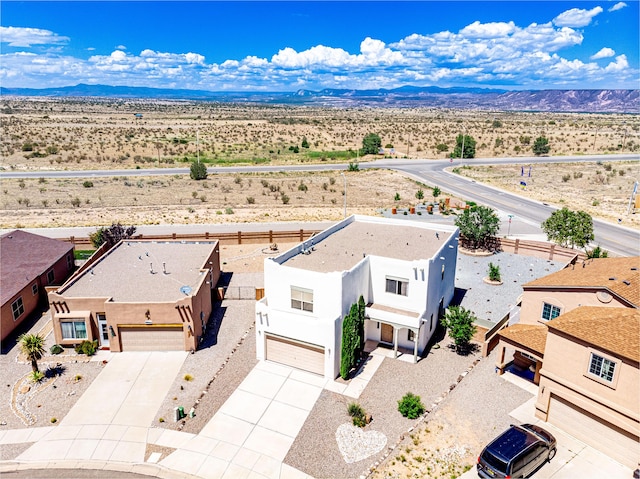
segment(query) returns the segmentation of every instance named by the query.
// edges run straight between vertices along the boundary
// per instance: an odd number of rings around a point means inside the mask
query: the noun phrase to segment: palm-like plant
[[[42,358],[45,352],[44,341],[46,340],[41,336],[37,334],[25,334],[20,335],[17,341],[22,351],[31,362],[33,372],[38,374],[39,370],[37,361]]]

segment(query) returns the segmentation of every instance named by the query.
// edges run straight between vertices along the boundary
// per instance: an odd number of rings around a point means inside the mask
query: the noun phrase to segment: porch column
[[[536,366],[533,380],[534,384],[539,385],[540,381],[540,372],[542,365],[542,361],[538,360],[536,362]]]
[[[419,329],[416,331],[414,331],[414,364],[417,363],[417,357],[418,345]]]
[[[496,365],[497,367],[497,371],[500,375],[504,374],[505,362],[504,362],[506,350],[506,346],[501,340],[499,343],[499,350],[498,361]]]
[[[394,359],[397,359],[397,355],[398,345],[397,336],[398,330],[394,325],[393,327],[393,337],[394,355]]]

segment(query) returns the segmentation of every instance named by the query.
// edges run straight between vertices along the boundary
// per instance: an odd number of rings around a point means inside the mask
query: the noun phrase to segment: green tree
[[[37,361],[41,359],[45,353],[44,338],[38,334],[28,334],[26,333],[19,336],[17,340],[21,351],[25,354],[27,358],[31,363],[33,373],[39,373],[39,369]]]
[[[119,223],[112,223],[111,227],[100,227],[95,232],[90,234],[89,236],[92,243],[95,248],[99,248],[103,243],[107,243],[109,248],[111,248],[121,240],[131,238],[136,232],[137,228],[134,226],[125,227]]]
[[[363,142],[362,153],[363,155],[370,154],[378,154],[382,144],[380,136],[374,133],[369,133],[364,137]]]
[[[441,189],[437,186],[435,186],[432,191],[432,195],[434,198],[434,199],[438,197],[441,193]]]
[[[207,168],[205,164],[197,161],[191,163],[190,170],[190,177],[195,180],[202,180],[207,178]]]
[[[477,329],[474,323],[477,318],[471,311],[459,306],[450,306],[445,313],[445,317],[441,319],[442,325],[447,328],[449,337],[453,339],[458,352],[462,352],[468,350],[470,341]]]
[[[493,209],[485,206],[475,206],[464,210],[462,214],[457,217],[454,224],[460,229],[460,233],[463,238],[465,247],[475,250],[481,248],[487,248],[489,245],[489,240],[495,236],[499,229],[499,218]]]
[[[569,246],[583,248],[594,239],[593,226],[593,221],[590,215],[583,211],[572,211],[565,207],[560,210],[554,211],[541,225],[542,230],[546,234],[549,241],[553,241],[565,247]]]
[[[415,195],[416,199],[421,200],[424,198],[424,191],[420,188],[416,193]]]
[[[599,244],[596,247],[590,250],[586,250],[586,255],[588,259],[595,258],[607,258],[608,256],[608,251],[601,248]]]
[[[353,307],[350,311],[343,319],[342,332],[341,359],[340,370],[340,375],[343,379],[347,379],[351,368],[355,358],[354,351],[355,347],[354,334],[355,323],[356,319],[353,314]]]
[[[540,135],[535,141],[533,145],[532,150],[535,155],[541,155],[548,154],[550,150],[549,141],[546,137]]]
[[[456,138],[456,145],[453,151],[450,156],[452,158],[465,158],[467,159],[475,157],[476,147],[476,140],[469,135],[465,135],[459,134]]]

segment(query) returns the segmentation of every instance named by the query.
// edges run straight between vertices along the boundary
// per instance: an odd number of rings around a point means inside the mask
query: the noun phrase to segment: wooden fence
[[[221,245],[244,244],[267,244],[282,242],[301,242],[309,238],[314,234],[319,232],[319,230],[302,230],[280,231],[275,231],[271,230],[256,232],[244,232],[240,231],[231,233],[213,233],[209,232],[184,234],[175,233],[164,235],[148,235],[138,234],[133,236],[132,239],[163,241],[168,240],[193,241],[207,241],[218,240]],[[71,243],[78,249],[93,249],[93,245],[88,237],[78,237],[72,236],[68,238],[62,238],[59,240]]]

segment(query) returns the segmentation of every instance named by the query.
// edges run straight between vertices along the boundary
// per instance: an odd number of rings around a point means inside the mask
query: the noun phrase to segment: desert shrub
[[[284,205],[288,204],[290,200],[289,196],[283,193],[281,196],[281,200]]]
[[[57,418],[53,417],[50,420],[51,423],[54,424],[57,422]]]
[[[365,410],[358,403],[353,402],[348,405],[347,409],[348,413],[352,418],[352,422],[354,426],[364,428],[367,424],[367,419]]]
[[[307,192],[308,188],[306,184],[305,184],[301,181],[299,185],[298,186],[298,191],[302,191]]]
[[[352,162],[350,162],[348,166],[348,171],[351,172],[355,172],[359,171],[359,167],[358,163]]]
[[[566,174],[562,176],[562,180],[563,182],[567,182],[571,179],[571,175],[570,174]]]
[[[91,356],[95,354],[97,350],[98,344],[97,340],[92,341],[84,340],[79,344],[74,347],[76,353],[81,354],[86,354],[87,356]]]
[[[401,198],[399,193],[396,192],[394,198],[395,201],[400,201]]]
[[[195,180],[203,180],[207,178],[207,169],[205,164],[200,162],[192,162],[190,169],[190,177]]]
[[[255,204],[255,198],[253,197],[247,197],[246,200],[248,204]]]
[[[92,181],[91,181],[88,180],[83,182],[83,187],[88,188],[92,188],[94,185]]]
[[[402,399],[398,401],[398,411],[405,417],[409,419],[415,419],[425,412],[425,408],[423,404],[422,404],[420,396],[415,395],[409,391]]]
[[[183,379],[188,382],[193,380],[194,379],[192,375],[188,374],[185,374],[184,378]]]
[[[422,189],[419,189],[416,193],[415,195],[416,199],[421,200],[424,198],[424,193]]]
[[[51,346],[50,351],[51,354],[56,355],[61,353],[65,350],[64,349],[61,345],[57,344],[53,344],[55,345]]]
[[[32,371],[29,375],[30,380],[35,383],[40,382],[45,376],[43,372],[39,371]]]
[[[234,214],[234,212],[232,208],[228,207],[226,208],[225,209],[225,214],[229,215]]]
[[[488,275],[490,280],[493,281],[497,281],[497,282],[501,281],[501,275],[499,266],[494,264],[490,262],[489,265],[489,271]]]

